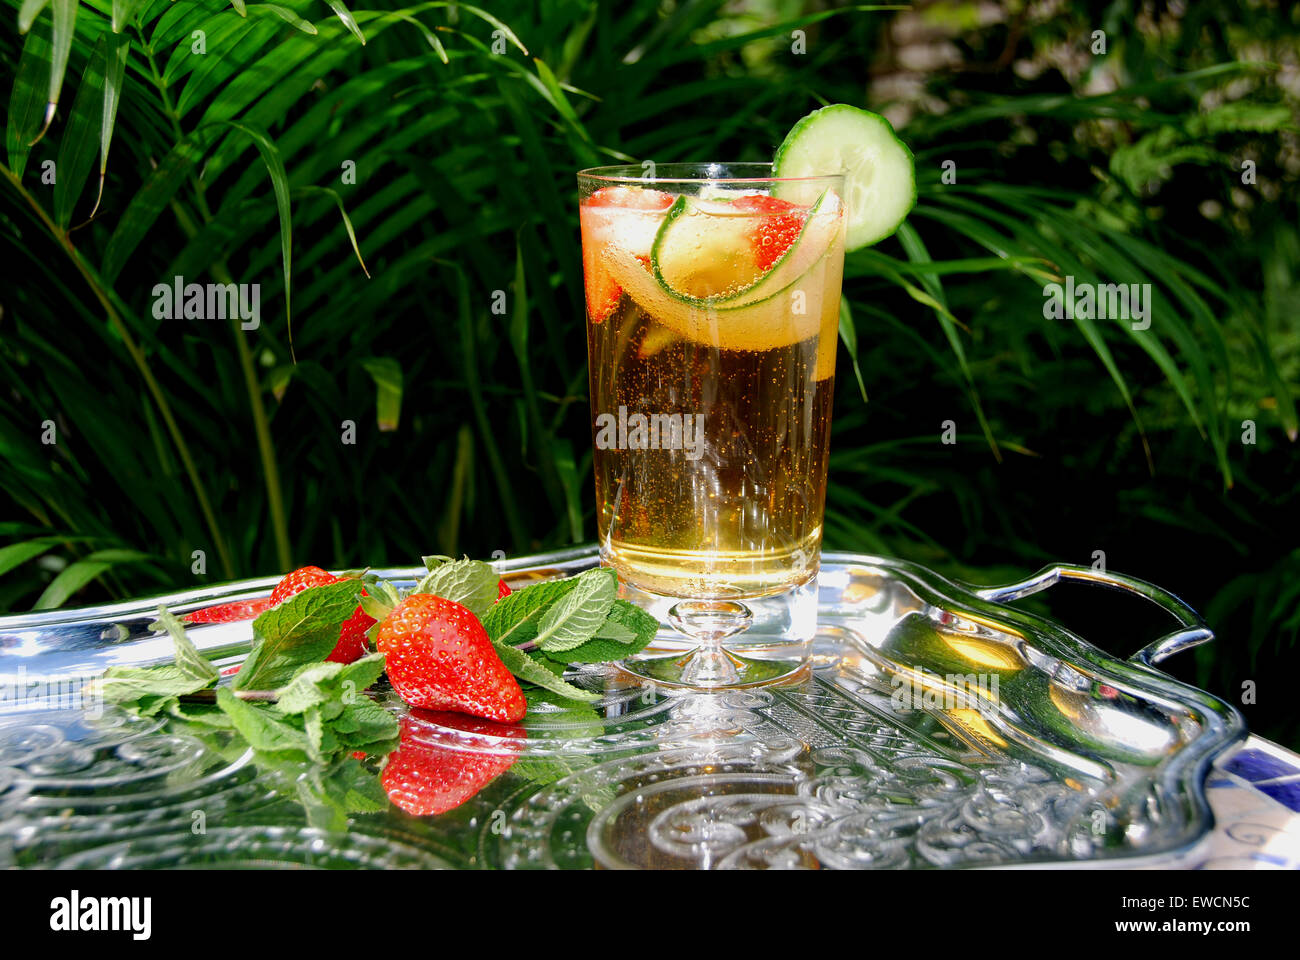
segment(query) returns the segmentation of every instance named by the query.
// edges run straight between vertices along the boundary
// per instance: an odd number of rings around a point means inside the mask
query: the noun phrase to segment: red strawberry
[[[412,707],[458,711],[502,722],[516,722],[524,717],[527,704],[518,683],[495,652],[484,628],[472,612],[460,604],[429,594],[415,594],[400,602],[384,620],[377,633],[377,647],[386,657],[386,674],[395,691]]]
[[[231,623],[254,619],[274,604],[269,597],[251,600],[228,603],[203,608],[189,612],[182,617],[184,622],[197,624],[216,623]]]
[[[437,815],[456,808],[474,796],[490,782],[512,766],[522,745],[504,744],[495,752],[464,752],[423,742],[417,736],[418,723],[414,718],[471,732],[511,738],[521,738],[526,735],[521,727],[433,712],[413,711],[412,716],[403,720],[399,748],[388,757],[380,781],[392,803],[415,816]]]
[[[498,593],[498,600],[503,599],[511,594],[513,591],[505,580],[501,579],[499,582]]]
[[[350,663],[364,656],[367,650],[366,634],[375,621],[358,606],[351,616],[342,625],[338,644],[326,659],[337,663]],[[277,605],[308,588],[338,582],[340,578],[318,567],[308,566],[293,571],[282,578],[271,594],[270,601],[272,605]]]
[[[756,263],[760,270],[766,270],[775,264],[799,236],[807,216],[807,209],[774,197],[757,195],[739,197],[733,203],[734,209],[763,216],[750,239],[754,246]]]
[[[589,206],[615,206],[625,208],[655,211],[667,209],[675,201],[672,195],[658,190],[622,185],[599,188],[583,202]]]
[[[666,210],[674,201],[672,195],[656,190],[626,186],[612,186],[599,189],[581,203],[580,211],[585,289],[588,313],[592,322],[600,322],[615,308],[623,292],[604,266],[601,257],[603,246],[612,241],[609,218],[598,215],[601,208],[620,208],[633,210],[658,211]]]

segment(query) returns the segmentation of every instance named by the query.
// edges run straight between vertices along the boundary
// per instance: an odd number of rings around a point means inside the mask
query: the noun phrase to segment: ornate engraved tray
[[[160,602],[177,612],[269,594],[274,578],[107,607],[0,618],[0,865],[82,868],[238,866],[560,868],[917,868],[1111,862],[1187,850],[1212,827],[1202,784],[1211,759],[1245,733],[1234,708],[1157,670],[1156,662],[1212,636],[1186,604],[1148,583],[1078,567],[1054,566],[1019,584],[981,589],[954,584],[915,564],[854,554],[826,554],[820,577],[820,631],[810,674],[793,684],[710,695],[673,693],[639,685],[611,666],[570,671],[569,678],[603,695],[591,709],[537,704],[519,730],[492,731],[449,714],[410,716],[387,690],[376,695],[404,715],[403,752],[460,783],[459,804],[437,815],[415,816],[391,803],[373,812],[346,814],[317,769],[272,764],[211,734],[82,705],[78,684],[115,664],[143,665],[169,659],[171,642],[148,627]],[[1126,660],[1115,659],[1056,624],[1004,604],[1070,577],[1142,594],[1171,613],[1180,626]],[[500,567],[514,585],[578,572],[597,562],[594,547],[503,562]],[[251,634],[247,623],[191,627],[195,644],[222,665],[240,662]],[[410,583],[417,571],[397,568],[379,575]],[[364,769],[379,781],[384,760],[370,757]]]

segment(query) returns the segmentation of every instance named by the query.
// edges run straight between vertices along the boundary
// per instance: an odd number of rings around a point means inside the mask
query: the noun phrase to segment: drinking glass
[[[592,168],[578,174],[587,321],[598,535],[602,561],[617,570],[624,594],[672,627],[621,667],[660,685],[712,689],[776,682],[805,670],[816,625],[816,579],[821,545],[844,249],[843,176],[776,179],[769,163],[660,164],[650,176],[639,165]]]

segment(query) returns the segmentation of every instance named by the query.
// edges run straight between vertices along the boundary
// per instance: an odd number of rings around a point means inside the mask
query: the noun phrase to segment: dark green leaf
[[[70,224],[74,207],[83,190],[101,143],[101,129],[104,117],[106,92],[106,61],[109,39],[102,35],[91,56],[74,99],[72,109],[60,140],[57,162],[57,178],[54,190],[54,219],[65,230]]]
[[[377,426],[380,431],[392,431],[397,429],[401,409],[403,386],[401,365],[396,359],[384,357],[375,357],[363,360],[362,365],[375,382],[377,390],[376,406],[377,410]]]
[[[48,25],[39,22],[27,35],[10,96],[6,130],[6,150],[10,167],[17,176],[22,176],[33,143],[41,131],[49,80],[52,50]]]

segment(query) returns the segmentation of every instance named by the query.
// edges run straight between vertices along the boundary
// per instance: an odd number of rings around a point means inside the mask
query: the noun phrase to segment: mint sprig
[[[390,583],[363,581],[353,578],[305,590],[264,613],[253,622],[253,648],[225,694],[212,690],[220,675],[186,637],[183,625],[163,609],[158,622],[173,637],[176,662],[152,668],[113,668],[99,682],[104,696],[143,716],[166,714],[214,727],[235,728],[256,748],[268,752],[289,751],[319,759],[360,744],[380,741],[396,735],[396,727],[387,712],[358,694],[377,681],[383,670],[383,655],[372,655],[347,665],[323,661],[336,644],[340,629],[359,604],[381,620],[404,598]],[[410,593],[430,593],[461,604],[479,617],[501,661],[525,688],[540,690],[571,703],[591,702],[599,696],[562,678],[568,665],[618,661],[636,654],[652,641],[659,627],[656,619],[617,595],[617,576],[610,568],[596,568],[568,578],[534,584],[497,600],[499,577],[489,564],[464,558],[427,557],[428,572]]]
[[[377,653],[345,665],[323,660],[337,644],[341,624],[356,610],[362,581],[350,579],[305,590],[259,616],[253,623],[253,648],[231,685],[219,687],[220,671],[193,646],[180,622],[164,609],[159,612],[158,625],[168,631],[176,649],[173,663],[144,668],[112,668],[95,683],[104,697],[141,716],[166,715],[207,728],[233,730],[255,751],[300,762],[332,763],[355,749],[373,753],[399,736],[395,717],[363,694],[383,673],[384,657]]]
[[[655,618],[628,601],[616,597],[617,579],[613,569],[597,568],[573,577],[540,583],[518,590],[492,605],[481,621],[506,665],[521,683],[534,684],[575,699],[559,690],[535,668],[503,652],[502,647],[527,651],[530,662],[555,677],[571,663],[596,663],[621,660],[636,654],[652,641],[660,626]],[[522,664],[517,671],[511,662]]]

